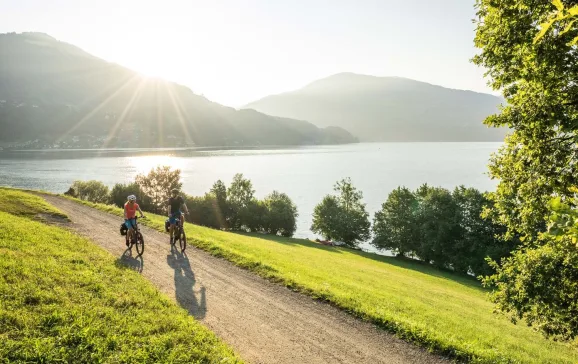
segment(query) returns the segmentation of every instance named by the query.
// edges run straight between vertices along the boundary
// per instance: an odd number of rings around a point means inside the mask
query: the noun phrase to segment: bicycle
[[[142,256],[142,255],[144,251],[144,239],[140,231],[140,228],[138,224],[137,217],[135,217],[135,221],[134,232],[133,236],[130,242],[129,241],[129,236],[128,231],[125,237],[126,244],[131,251],[133,246],[136,246],[137,256]],[[136,234],[136,238],[135,240],[135,236]]]
[[[182,254],[185,251],[187,242],[186,234],[184,230],[184,214],[181,214],[180,220],[178,224],[175,224],[175,227],[173,232],[173,236],[172,245],[176,245],[176,240],[178,239]]]

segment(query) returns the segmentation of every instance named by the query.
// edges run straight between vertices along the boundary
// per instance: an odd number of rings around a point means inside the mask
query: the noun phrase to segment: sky
[[[149,76],[160,77],[183,84],[213,101],[229,106],[238,107],[266,96],[298,89],[313,81],[342,71],[379,76],[400,76],[452,88],[492,93],[483,76],[484,71],[469,61],[476,52],[473,42],[475,25],[471,22],[475,15],[474,0],[167,0],[157,1],[135,0],[0,0],[0,33],[32,31],[44,32],[62,41],[73,44],[96,56],[122,65]]]

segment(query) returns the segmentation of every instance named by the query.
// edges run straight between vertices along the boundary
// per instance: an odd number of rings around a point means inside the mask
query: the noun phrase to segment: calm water
[[[490,154],[498,149],[501,143],[388,143],[338,146],[311,147],[294,149],[227,151],[108,151],[104,152],[80,151],[0,153],[0,185],[44,190],[54,192],[64,192],[74,180],[99,180],[110,186],[116,183],[132,181],[137,173],[147,173],[153,166],[168,165],[182,170],[183,189],[187,194],[200,195],[208,191],[214,182],[219,179],[229,183],[235,173],[242,173],[252,181],[259,198],[275,189],[286,193],[294,200],[299,210],[297,237],[314,237],[309,230],[313,208],[325,194],[332,192],[332,186],[338,180],[345,177],[351,177],[356,187],[363,191],[368,210],[372,215],[386,199],[390,191],[401,185],[414,189],[423,183],[452,189],[461,184],[484,190],[494,190],[496,182],[489,179],[486,167]]]

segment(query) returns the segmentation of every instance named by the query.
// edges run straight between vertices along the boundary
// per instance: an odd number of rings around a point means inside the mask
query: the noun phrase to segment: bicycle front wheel
[[[137,252],[140,257],[143,254],[144,250],[144,239],[141,233],[139,232],[137,232],[136,247]]]
[[[187,243],[187,239],[184,230],[181,230],[180,234],[179,235],[179,241],[181,252],[184,252],[186,248]]]

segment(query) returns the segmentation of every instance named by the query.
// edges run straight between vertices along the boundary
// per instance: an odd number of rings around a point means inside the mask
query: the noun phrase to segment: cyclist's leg
[[[170,239],[171,244],[174,238],[174,233],[176,222],[175,216],[173,213],[169,218],[170,226],[169,231]]]
[[[128,220],[129,230],[129,242],[133,242],[135,239],[135,229],[136,223],[135,219],[130,219]]]

